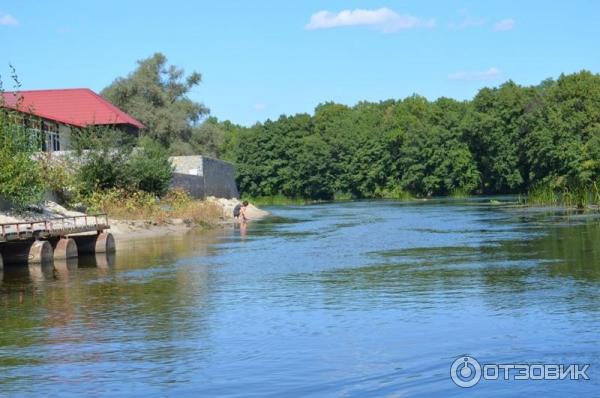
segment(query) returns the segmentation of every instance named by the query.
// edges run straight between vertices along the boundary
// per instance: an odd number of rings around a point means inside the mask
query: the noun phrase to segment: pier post
[[[22,264],[43,263],[52,262],[53,250],[51,244],[47,241],[35,240],[37,241],[22,241],[7,243],[0,245],[0,248],[4,264]]]
[[[103,232],[98,235],[95,246],[95,253],[110,253],[114,252],[116,248],[115,243],[114,237],[109,232]]]
[[[53,257],[53,250],[51,245],[48,241],[36,240],[31,245],[29,249],[28,256],[28,263],[44,263],[51,262]]]
[[[114,238],[111,233],[106,232],[102,232],[96,235],[81,235],[71,236],[72,239],[74,239],[78,249],[79,254],[111,253],[115,251],[115,243]]]
[[[78,257],[78,249],[75,240],[68,238],[61,238],[58,240],[53,242],[54,252],[54,260],[62,260],[74,258]]]

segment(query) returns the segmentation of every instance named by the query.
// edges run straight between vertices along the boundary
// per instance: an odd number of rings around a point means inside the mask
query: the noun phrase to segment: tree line
[[[445,195],[524,193],[541,186],[554,190],[584,188],[597,183],[600,171],[600,75],[584,71],[546,80],[535,86],[521,86],[511,80],[497,87],[483,88],[469,101],[440,98],[434,101],[415,95],[402,99],[360,103],[350,106],[330,102],[318,105],[313,114],[286,115],[247,127],[207,116],[208,108],[189,99],[188,93],[201,82],[201,74],[194,72],[187,76],[182,69],[168,65],[165,55],[158,53],[147,59],[139,61],[137,69],[126,77],[117,79],[101,94],[149,127],[143,133],[158,142],[173,155],[202,154],[229,160],[237,166],[237,179],[242,195],[258,197],[281,195],[293,198],[316,199],[397,197],[408,195],[422,197]]]
[[[554,190],[586,188],[597,182],[600,175],[600,75],[583,71],[543,81],[540,85],[524,87],[509,81],[497,87],[481,89],[471,101],[458,101],[443,97],[432,102],[417,94],[404,99],[378,102],[361,102],[353,106],[331,103],[319,104],[312,115],[298,114],[260,123],[248,128],[222,123],[222,156],[236,164],[238,169],[238,182],[242,193],[252,196],[283,195],[287,197],[315,199],[398,197],[408,194],[419,197],[445,195],[526,193],[533,188],[544,186]]]

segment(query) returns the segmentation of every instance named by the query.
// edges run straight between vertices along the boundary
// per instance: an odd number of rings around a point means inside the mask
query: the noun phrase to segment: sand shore
[[[165,236],[181,235],[198,228],[202,227],[186,220],[173,218],[164,223],[159,224],[151,220],[140,220],[112,219],[109,214],[110,233],[112,233],[117,243],[135,240],[154,238]],[[46,202],[36,211],[30,211],[23,213],[19,213],[8,211],[0,212],[0,224],[38,221],[46,219],[85,215],[85,213],[69,210],[53,202]],[[233,217],[233,209],[240,201],[236,199],[227,199],[210,197],[205,200],[218,204],[222,210],[222,215],[218,221],[212,225],[216,227],[230,225],[236,221]],[[270,214],[250,204],[246,212],[249,221],[261,219]]]
[[[111,231],[117,242],[122,242],[166,236],[181,235],[198,228],[204,228],[182,219],[171,219],[165,224],[158,224],[151,221],[139,220],[120,220],[110,219]],[[223,214],[219,222],[214,225],[216,227],[229,225],[239,222],[233,218],[233,209],[240,201],[236,199],[226,199],[210,197],[206,199],[216,203],[223,209]],[[250,222],[253,220],[258,220],[266,217],[269,213],[250,204],[246,210],[246,214]]]

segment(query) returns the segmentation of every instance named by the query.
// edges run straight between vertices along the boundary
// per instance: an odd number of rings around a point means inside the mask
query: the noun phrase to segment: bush
[[[163,199],[157,200],[155,196],[146,192],[132,192],[120,189],[112,189],[94,193],[85,198],[85,203],[92,212],[100,212],[107,213],[112,219],[143,220],[163,224],[174,218],[181,219],[192,224],[212,225],[218,222],[223,216],[222,208],[214,202],[194,200],[183,190],[170,190]]]
[[[173,173],[173,167],[170,163],[166,149],[156,142],[148,138],[143,138],[138,141],[138,147],[124,141],[124,134],[117,131],[102,129],[94,129],[82,133],[75,139],[77,172],[76,177],[79,182],[83,195],[90,195],[95,192],[116,189],[132,192],[142,191],[157,196],[162,196],[167,192]]]
[[[138,190],[154,194],[158,196],[163,196],[168,190],[173,174],[173,167],[169,159],[167,151],[158,143],[148,138],[142,138],[139,142],[140,149],[133,152],[127,164],[126,173],[133,183],[133,186]]]
[[[8,112],[0,109],[0,198],[12,203],[16,208],[22,208],[29,204],[37,203],[41,200],[43,192],[43,184],[39,168],[32,156],[38,147],[38,140],[22,127],[10,122]]]
[[[51,192],[63,203],[67,202],[80,191],[79,187],[79,183],[76,178],[73,166],[67,159],[58,159],[54,157],[49,153],[41,153],[36,156],[42,180],[43,180],[45,189]]]
[[[83,195],[89,195],[96,191],[117,188],[130,188],[132,182],[127,172],[127,160],[133,145],[123,144],[121,132],[105,128],[93,128],[73,134],[73,145],[75,149],[75,159],[76,177]]]

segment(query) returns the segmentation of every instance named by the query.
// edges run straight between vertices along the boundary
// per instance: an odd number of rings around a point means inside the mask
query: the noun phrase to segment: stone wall
[[[204,157],[202,165],[202,172],[204,177],[205,195],[208,196],[214,196],[220,198],[238,198],[239,194],[235,180],[235,167],[230,163],[210,158]]]
[[[192,175],[188,174],[179,173],[175,172],[172,179],[171,184],[171,188],[179,188],[185,190],[188,194],[194,198],[200,199],[206,197],[204,187],[204,180],[203,176]]]
[[[175,168],[174,176],[171,187],[177,187],[185,189],[191,195],[196,198],[203,198],[209,196],[214,196],[220,198],[238,198],[239,195],[235,180],[235,168],[231,163],[202,156],[179,156],[170,158]]]

